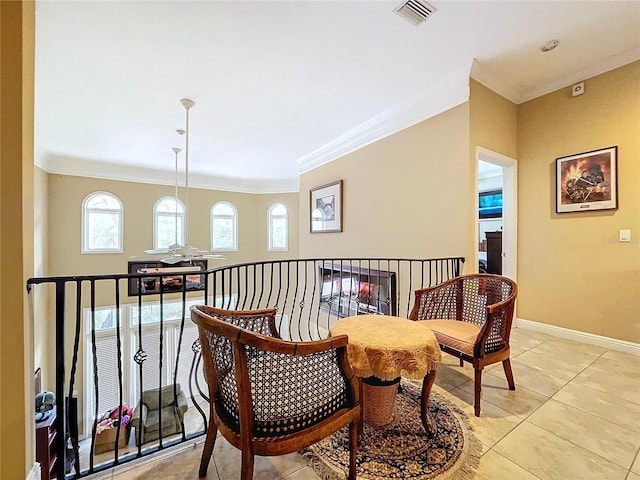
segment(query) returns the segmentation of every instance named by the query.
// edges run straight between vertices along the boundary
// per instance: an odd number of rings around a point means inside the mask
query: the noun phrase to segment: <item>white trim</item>
[[[504,235],[503,244],[502,274],[517,282],[517,219],[518,194],[517,189],[517,160],[482,147],[476,145],[475,167],[476,171],[475,196],[475,242],[478,238],[478,198],[479,194],[478,175],[478,162],[482,160],[502,167],[503,209],[503,214],[502,218]],[[475,269],[478,265],[478,252],[476,247],[475,251]]]
[[[215,202],[210,209],[210,213],[209,217],[210,221],[210,227],[209,231],[210,235],[210,243],[211,251],[217,252],[238,251],[238,208],[231,202],[223,200]],[[230,248],[222,247],[216,247],[214,244],[214,220],[218,219],[231,219],[233,222],[233,244]],[[222,214],[215,214],[214,211],[217,206],[229,206],[232,210],[232,215]]]
[[[41,478],[41,467],[39,463],[35,462],[26,477],[26,480],[40,480]]]
[[[159,217],[173,217],[179,219],[182,229],[181,239],[176,230],[173,233],[176,240],[169,245],[171,245],[175,243],[182,245],[186,244],[186,217],[187,213],[185,205],[181,200],[173,196],[163,196],[157,200],[154,204],[152,212],[153,220],[153,250],[164,250],[169,251],[169,246],[163,247],[159,246],[158,229],[158,223]],[[181,211],[180,210],[174,213],[161,212],[157,211],[160,204],[167,200],[171,200],[180,207]],[[177,231],[178,227],[177,221],[175,227]]]
[[[81,254],[98,254],[123,253],[124,233],[124,207],[122,202],[118,196],[108,191],[95,191],[87,195],[82,202],[82,223]],[[89,248],[89,224],[88,219],[90,213],[109,213],[118,215],[118,247],[102,249],[96,248]],[[101,209],[88,211],[87,204],[92,198],[102,196],[110,197],[118,203],[119,207],[117,210]]]
[[[551,82],[542,82],[534,87],[524,92],[519,92],[509,85],[504,82],[484,64],[475,59],[471,69],[471,77],[495,92],[516,104],[520,104],[533,99],[607,72],[631,63],[640,59],[639,51],[636,47],[616,55],[609,57],[602,62],[588,67],[572,74],[563,76]]]
[[[634,355],[640,357],[640,344],[617,339],[579,331],[533,321],[517,318],[516,321],[516,327],[540,332],[558,337],[580,342],[595,345],[604,348]]]
[[[469,76],[471,65],[465,65],[455,70],[453,74],[438,81],[427,90],[414,95],[394,108],[384,111],[334,139],[315,151],[297,159],[300,169],[299,174],[307,172],[328,163],[368,145],[466,102],[469,98]]]
[[[281,202],[276,202],[268,207],[267,212],[267,224],[268,228],[267,243],[267,251],[288,251],[288,238],[289,234],[288,211],[287,207]],[[286,230],[285,247],[273,247],[273,220],[280,218],[284,218],[286,226]],[[278,206],[282,206],[285,211],[284,215],[276,216],[272,215],[272,210]]]
[[[132,165],[127,165],[97,161],[88,159],[72,158],[56,155],[45,155],[36,158],[35,164],[48,173],[102,179],[161,185],[175,186],[175,172],[168,170],[160,170]],[[288,193],[299,193],[299,179],[296,173],[296,178],[263,180],[220,177],[189,172],[189,188],[198,188],[210,190],[259,194]]]

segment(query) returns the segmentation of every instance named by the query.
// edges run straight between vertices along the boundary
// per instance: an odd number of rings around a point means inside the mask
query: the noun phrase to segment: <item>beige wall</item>
[[[468,104],[463,104],[302,175],[300,179],[300,252],[302,257],[327,256],[430,258],[449,256],[469,256],[475,244],[469,230],[472,219],[470,196],[466,188],[471,180],[469,156]],[[343,204],[343,233],[309,234],[309,189],[338,180],[344,179]]]
[[[34,268],[33,163],[33,124],[34,18],[34,2],[0,2],[0,67],[2,74],[0,85],[0,328],[0,479],[24,479],[34,464],[33,367],[32,351],[33,347],[32,326],[27,314],[24,288],[27,279],[33,275]]]
[[[167,186],[50,174],[48,183],[49,195],[48,211],[49,225],[49,249],[48,274],[52,276],[66,275],[125,273],[129,256],[144,255],[143,251],[153,247],[153,206],[158,199],[164,196],[173,196],[174,188]],[[238,251],[225,253],[229,258],[225,260],[209,260],[210,268],[221,265],[252,261],[258,258],[274,258],[283,254],[267,251],[266,210],[271,203],[281,202],[289,209],[290,223],[289,251],[285,253],[287,257],[297,257],[298,207],[298,193],[260,195],[191,188],[189,194],[188,243],[203,250],[210,250],[210,209],[215,202],[223,200],[233,203],[238,211]],[[87,195],[96,191],[106,191],[118,196],[124,205],[124,252],[120,254],[81,254],[82,202]]]
[[[517,158],[517,135],[518,115],[517,106],[513,103],[489,89],[475,80],[470,78],[470,134],[471,160],[475,163],[475,147],[482,147],[512,158]],[[475,182],[475,178],[471,179]]]
[[[518,109],[519,215],[518,249],[519,289],[518,314],[521,318],[633,342],[640,343],[640,61],[585,81],[585,94],[573,98],[568,87],[520,105]],[[555,214],[555,158],[606,147],[618,145],[619,210],[563,214]],[[630,228],[634,237],[631,243],[618,243],[618,229]]]

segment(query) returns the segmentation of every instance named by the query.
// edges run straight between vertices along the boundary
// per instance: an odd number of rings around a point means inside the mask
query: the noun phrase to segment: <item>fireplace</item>
[[[324,264],[319,266],[321,283],[321,295],[320,308],[342,317],[366,314],[395,315],[397,310],[396,299],[396,273],[388,270],[380,270],[358,267],[348,264]]]

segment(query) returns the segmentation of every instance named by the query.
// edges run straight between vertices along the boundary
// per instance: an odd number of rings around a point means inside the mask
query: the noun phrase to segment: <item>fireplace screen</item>
[[[348,265],[325,264],[320,266],[321,288],[321,299],[320,308],[343,317],[365,314],[396,315],[395,293],[396,289],[396,283],[395,272],[362,268]]]

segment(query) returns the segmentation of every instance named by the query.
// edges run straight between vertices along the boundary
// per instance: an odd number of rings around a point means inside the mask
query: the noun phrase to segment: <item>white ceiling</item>
[[[196,101],[190,117],[190,184],[239,191],[266,192],[298,191],[298,174],[467,100],[469,74],[517,104],[640,58],[640,1],[431,1],[438,10],[418,28],[393,13],[398,1],[125,1],[38,1],[36,13],[36,163],[50,172],[171,184],[174,180],[174,146],[184,147],[184,139],[174,131],[185,126],[185,111],[178,100],[187,97]],[[553,52],[541,53],[538,47],[553,38],[561,41]]]

